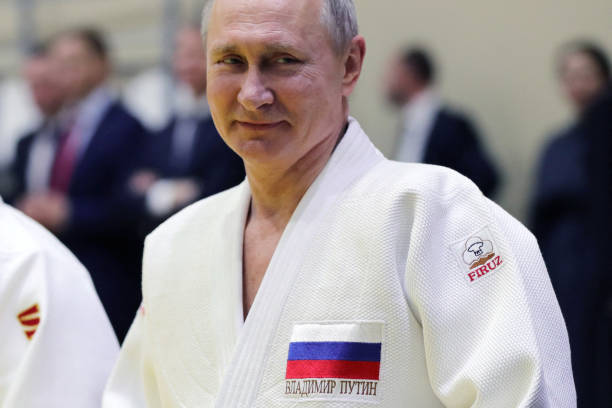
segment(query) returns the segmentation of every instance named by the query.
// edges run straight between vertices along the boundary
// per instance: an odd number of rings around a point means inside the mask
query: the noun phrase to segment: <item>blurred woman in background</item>
[[[558,64],[559,76],[562,88],[573,109],[575,121],[553,136],[545,148],[539,164],[535,196],[532,205],[532,229],[538,240],[567,325],[572,353],[572,360],[579,407],[611,407],[610,327],[612,327],[609,309],[610,290],[606,284],[608,268],[601,268],[601,247],[595,238],[599,227],[593,216],[597,206],[594,192],[598,190],[592,170],[594,146],[590,130],[590,113],[610,82],[610,64],[603,50],[594,44],[587,42],[577,42],[568,45],[562,49]]]

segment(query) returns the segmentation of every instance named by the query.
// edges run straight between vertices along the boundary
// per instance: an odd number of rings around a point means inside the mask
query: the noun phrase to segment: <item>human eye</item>
[[[221,58],[218,60],[218,64],[227,65],[237,65],[242,63],[242,59],[240,57],[231,55],[232,56],[225,56]]]
[[[295,64],[299,63],[299,60],[293,57],[289,56],[284,56],[276,58],[275,62],[278,64],[284,65]]]

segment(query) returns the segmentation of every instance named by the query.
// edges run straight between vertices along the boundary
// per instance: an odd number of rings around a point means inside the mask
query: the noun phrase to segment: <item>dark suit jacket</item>
[[[137,208],[133,206],[127,187],[127,179],[131,173],[138,150],[142,148],[146,133],[142,125],[126,111],[122,104],[116,103],[109,108],[75,169],[70,184],[69,195],[72,207],[72,214],[69,225],[60,237],[88,268],[120,341],[125,336],[140,302],[140,278],[142,243],[137,233],[138,221]]]
[[[595,151],[586,122],[582,120],[554,137],[545,150],[541,158],[536,189],[532,206],[532,229],[537,238],[567,326],[572,354],[572,363],[579,407],[608,407],[612,401],[610,387],[612,377],[611,340],[612,329],[611,304],[609,249],[610,239],[609,207],[604,211],[597,211],[603,202],[609,202],[610,170],[605,174],[591,171],[609,162],[609,156],[600,161],[593,160],[601,153]],[[598,178],[607,178],[607,182],[599,184]]]
[[[585,115],[584,124],[586,135],[589,140],[590,150],[588,156],[589,165],[587,171],[590,188],[589,202],[593,205],[590,220],[590,228],[592,240],[595,244],[597,256],[596,267],[599,272],[600,284],[595,296],[601,300],[599,304],[599,318],[595,323],[598,335],[597,348],[593,350],[596,364],[593,370],[600,388],[598,395],[600,406],[612,406],[612,261],[608,251],[612,246],[612,96],[612,83],[602,96]]]
[[[439,112],[436,117],[425,147],[423,162],[429,164],[444,166],[452,169],[471,179],[481,190],[485,195],[491,197],[494,193],[498,183],[498,172],[487,156],[479,141],[477,133],[474,127],[466,117],[443,107]]]
[[[33,143],[40,131],[39,129],[24,136],[19,140],[16,147],[14,159],[9,168],[10,178],[10,190],[6,192],[5,200],[10,204],[15,204],[15,201],[26,192],[26,178],[28,159]]]
[[[89,271],[101,300],[120,341],[125,336],[140,302],[140,263],[142,247],[137,231],[138,214],[127,189],[127,179],[135,162],[138,151],[142,147],[145,131],[141,124],[125,110],[121,103],[113,103],[107,110],[87,146],[75,165],[67,194],[72,210],[68,225],[58,236],[77,257]],[[14,199],[25,193],[25,175],[29,156],[35,135],[31,134],[23,138],[18,144],[16,157],[12,167],[17,187]]]
[[[193,180],[200,188],[201,193],[198,199],[204,198],[232,187],[242,182],[245,176],[244,166],[241,158],[228,147],[219,135],[214,125],[212,118],[208,117],[198,121],[193,145],[188,161],[178,168],[172,163],[171,156],[173,144],[173,138],[177,122],[174,118],[165,129],[158,133],[151,135],[141,161],[144,168],[153,170],[159,177],[168,179],[187,178]],[[150,217],[147,223],[146,233],[172,214],[168,214],[162,218]],[[147,212],[143,209],[143,213]]]
[[[590,108],[578,122],[554,136],[545,149],[540,162],[535,194],[532,203],[531,224],[540,246],[567,325],[572,355],[572,363],[579,407],[609,407],[612,403],[612,266],[609,253],[612,242],[612,219],[610,210],[612,202],[612,109],[612,90]]]

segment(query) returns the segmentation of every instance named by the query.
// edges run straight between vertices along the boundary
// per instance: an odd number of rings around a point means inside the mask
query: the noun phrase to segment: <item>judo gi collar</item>
[[[215,407],[254,406],[268,357],[270,344],[275,334],[284,306],[310,247],[317,233],[328,224],[325,221],[330,209],[338,202],[351,185],[384,159],[383,155],[375,148],[354,118],[349,117],[348,128],[323,170],[309,188],[297,207],[283,233],[274,253],[243,327],[239,333],[231,363],[227,368],[216,401]],[[250,190],[246,180],[241,187],[245,194],[242,201],[244,215],[250,202]]]

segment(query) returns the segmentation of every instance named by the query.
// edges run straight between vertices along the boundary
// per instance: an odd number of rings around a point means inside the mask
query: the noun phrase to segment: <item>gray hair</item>
[[[332,42],[335,51],[340,54],[347,50],[352,40],[358,33],[358,24],[355,6],[353,0],[323,0],[323,7],[321,15],[323,23],[327,26]],[[202,15],[202,34],[205,38],[207,32],[214,0],[208,0],[204,7]]]

